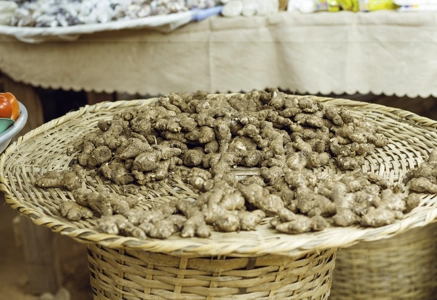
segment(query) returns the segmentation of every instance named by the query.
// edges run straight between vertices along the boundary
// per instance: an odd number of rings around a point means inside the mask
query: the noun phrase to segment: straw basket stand
[[[116,250],[92,244],[89,247],[88,259],[91,273],[91,284],[96,299],[254,299],[328,299],[331,285],[336,249],[328,249],[319,253],[313,252],[294,257],[273,255],[268,255],[256,257],[210,256],[179,256],[128,249]]]
[[[103,103],[85,107],[46,124],[25,135],[7,149],[0,159],[0,190],[5,193],[7,203],[31,219],[35,224],[48,227],[54,232],[71,237],[79,242],[88,244],[88,255],[92,286],[95,299],[290,299],[328,299],[330,292],[337,248],[350,246],[363,241],[374,241],[397,235],[414,228],[421,228],[432,222],[437,216],[437,203],[432,195],[423,195],[420,205],[394,224],[378,228],[349,227],[345,228],[331,227],[319,232],[296,235],[281,234],[271,229],[268,217],[253,231],[231,233],[213,232],[209,238],[184,238],[174,235],[165,240],[133,238],[100,233],[96,228],[97,218],[70,222],[59,215],[58,207],[61,202],[75,200],[69,191],[53,188],[44,190],[36,187],[34,183],[41,173],[51,170],[66,170],[77,153],[73,149],[74,143],[84,135],[95,130],[97,121],[110,119],[122,110],[150,104],[154,99]],[[313,97],[329,105],[344,106],[351,110],[355,117],[365,117],[379,126],[390,142],[386,147],[377,149],[366,160],[362,170],[380,174],[392,182],[400,182],[405,172],[421,163],[437,145],[437,123],[410,113],[377,105],[361,103],[342,99],[321,98]],[[148,209],[154,205],[180,198],[195,197],[195,193],[180,182],[162,182],[152,190],[141,187],[140,191],[147,199],[138,205]],[[105,181],[98,177],[89,177],[87,181],[87,187],[94,190],[103,185],[114,193],[120,193],[120,187]]]
[[[431,300],[436,298],[437,290],[437,223],[432,223],[422,228],[416,228],[391,238],[370,242],[363,242],[348,248],[342,249],[337,254],[330,299],[340,300],[345,299],[358,300],[373,299],[377,300],[388,299],[416,299]]]

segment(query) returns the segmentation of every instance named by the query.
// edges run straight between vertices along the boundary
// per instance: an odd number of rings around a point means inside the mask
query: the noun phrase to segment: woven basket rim
[[[293,255],[332,248],[349,247],[361,241],[371,241],[389,238],[413,228],[422,227],[435,221],[437,217],[437,208],[429,207],[418,207],[411,212],[403,219],[397,221],[393,224],[377,228],[348,227],[344,228],[336,227],[325,229],[322,234],[312,233],[293,235],[279,233],[270,239],[261,238],[255,243],[247,243],[239,237],[240,233],[225,233],[234,237],[232,241],[211,238],[207,239],[195,238],[173,238],[162,240],[150,238],[143,240],[135,238],[100,233],[94,228],[81,228],[42,213],[25,205],[15,197],[9,187],[9,181],[4,172],[5,162],[10,154],[17,150],[19,146],[33,137],[49,129],[60,125],[69,120],[104,109],[109,109],[151,103],[157,98],[98,103],[94,105],[87,105],[76,111],[70,112],[59,118],[48,122],[18,138],[0,157],[0,191],[4,192],[7,203],[13,208],[31,219],[35,224],[48,227],[54,232],[70,237],[81,243],[95,243],[107,247],[117,249],[122,248],[139,249],[152,252],[171,253],[178,255],[223,255],[246,256],[259,256],[268,254],[287,255]],[[317,100],[347,107],[351,107],[378,111],[400,122],[405,122],[437,132],[437,122],[410,112],[381,105],[338,98],[319,97],[307,95]]]

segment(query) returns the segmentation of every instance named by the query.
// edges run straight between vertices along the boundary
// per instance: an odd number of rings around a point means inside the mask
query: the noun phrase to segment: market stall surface
[[[13,219],[20,215],[5,203],[3,194],[0,194],[0,300],[37,300],[42,299],[37,295],[33,295],[29,293],[28,286],[28,278],[27,269],[22,246],[15,236],[13,228]],[[56,235],[55,239],[57,251],[59,255],[62,278],[62,286],[70,293],[70,299],[92,300],[92,292],[89,280],[89,273],[87,263],[86,246],[78,243],[67,237]],[[64,298],[61,300],[69,300]]]

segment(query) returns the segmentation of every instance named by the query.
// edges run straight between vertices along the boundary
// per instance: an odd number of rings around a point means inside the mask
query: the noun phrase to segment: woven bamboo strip
[[[251,258],[226,256],[210,257],[176,256],[159,253],[152,253],[140,250],[116,250],[92,244],[88,248],[88,255],[94,299],[104,300],[109,299],[130,299],[134,300],[157,299],[203,299],[213,300],[236,299],[291,299],[295,300],[306,299],[322,300],[328,299],[334,266],[336,249],[330,249],[318,253],[314,252],[294,257],[287,256],[269,255]]]
[[[421,228],[417,228],[391,238],[372,242],[363,242],[349,248],[343,249],[337,253],[336,266],[334,272],[330,299],[336,300],[347,299],[356,300],[375,299],[373,300],[392,299],[413,300],[417,299],[430,300],[435,299],[437,294],[437,223],[433,223]]]

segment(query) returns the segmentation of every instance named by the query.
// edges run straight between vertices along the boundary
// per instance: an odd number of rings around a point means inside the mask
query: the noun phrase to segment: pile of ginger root
[[[393,223],[419,204],[420,197],[405,194],[401,185],[391,184],[381,176],[361,172],[365,156],[374,152],[375,147],[385,147],[389,142],[373,123],[361,118],[356,118],[345,108],[322,103],[310,97],[297,97],[271,89],[264,91],[255,91],[242,94],[210,95],[201,91],[193,93],[173,93],[159,98],[155,103],[121,111],[109,120],[99,120],[96,130],[80,138],[68,152],[75,153],[74,162],[69,170],[49,171],[36,180],[35,185],[42,188],[63,188],[71,191],[74,201],[62,201],[59,208],[61,215],[72,221],[98,217],[98,229],[102,232],[136,237],[142,239],[149,237],[164,239],[176,233],[183,237],[209,237],[212,230],[227,232],[254,230],[264,221],[280,232],[293,234],[321,230],[331,225],[344,227],[355,225],[378,227]],[[193,198],[172,200],[147,210],[138,204],[148,200],[138,193],[138,187],[153,189],[160,182],[168,183],[182,182],[196,194]],[[121,187],[125,194],[113,194],[103,187],[93,189],[86,183],[90,173]],[[245,170],[251,171],[245,177],[236,175]]]

